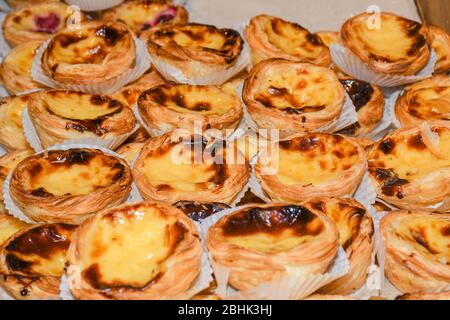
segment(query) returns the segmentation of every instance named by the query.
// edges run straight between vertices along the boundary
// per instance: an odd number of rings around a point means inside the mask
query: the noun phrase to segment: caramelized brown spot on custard
[[[424,150],[428,148],[427,147],[423,141],[423,140],[421,135],[415,135],[417,136],[410,137],[408,140],[408,146],[414,149],[420,150]]]
[[[124,35],[124,33],[112,27],[111,27],[104,25],[102,26],[96,30],[96,35],[103,38],[108,46],[112,46],[116,45],[116,43],[122,39]]]
[[[309,135],[311,136],[297,138],[292,140],[282,141],[279,143],[281,148],[288,150],[309,151],[314,149],[321,145],[322,143],[319,138],[314,135]]]
[[[176,203],[175,202],[174,206],[183,211],[190,218],[195,221],[200,221],[223,210],[230,208],[228,205],[221,203],[213,202],[215,203],[202,203],[190,201],[180,201]]]
[[[309,235],[314,236],[320,234],[324,227],[322,223],[318,224],[313,224],[319,217],[304,207],[296,205],[284,206],[264,208],[251,208],[245,209],[238,213],[228,217],[226,223],[223,227],[223,236],[232,236],[249,235],[262,232],[276,235],[288,229],[293,230],[296,235],[301,236]]]
[[[358,111],[363,107],[370,101],[372,96],[374,92],[372,85],[366,82],[352,79],[348,79],[344,80],[340,80],[343,86],[350,97],[352,101],[356,111]]]
[[[439,252],[434,250],[431,245],[428,238],[427,240],[427,237],[425,231],[423,228],[418,228],[418,229],[410,231],[412,236],[414,240],[429,252],[432,254],[438,254]]]
[[[382,188],[382,192],[387,196],[396,196],[400,199],[404,198],[405,195],[402,187],[410,182],[405,179],[401,179],[391,170],[384,169],[380,168],[375,169],[370,169],[371,173],[375,176],[377,180],[383,183]]]
[[[450,236],[450,224],[446,226],[441,229],[441,234],[444,236]]]
[[[380,143],[378,148],[385,154],[390,154],[393,150],[395,146],[395,142],[391,139],[386,139]]]

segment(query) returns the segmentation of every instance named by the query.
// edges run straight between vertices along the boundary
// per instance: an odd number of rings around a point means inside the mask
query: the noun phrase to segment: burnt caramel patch
[[[372,85],[366,82],[352,79],[347,79],[345,80],[340,80],[340,81],[347,93],[350,97],[352,101],[356,111],[358,111],[363,107],[370,101],[372,96],[374,92]]]
[[[45,190],[45,188],[41,187],[37,189],[31,191],[31,195],[42,198],[54,197],[52,196],[54,195]]]
[[[420,228],[415,230],[410,230],[411,235],[412,237],[415,241],[429,252],[432,254],[438,254],[439,252],[433,249],[430,243],[429,238],[428,240],[424,229],[422,228]]]
[[[90,99],[90,102],[94,105],[102,105],[110,102],[111,100],[112,99],[108,97],[103,95],[92,95]]]
[[[171,94],[169,91],[172,87],[170,84],[164,84],[146,91],[140,96],[139,100],[139,104],[142,104],[144,100],[149,100],[154,102],[162,106],[166,105],[171,102],[182,108],[198,112],[212,110],[212,105],[208,102],[204,101],[200,101],[193,104],[187,103],[185,95],[176,90],[176,92]],[[186,87],[189,93],[191,87]]]
[[[10,269],[18,271],[31,271],[33,264],[32,262],[22,260],[18,255],[36,255],[45,259],[51,259],[52,255],[59,254],[67,250],[70,244],[70,240],[71,232],[77,227],[63,224],[54,224],[50,225],[39,226],[28,231],[22,234],[10,242],[6,247],[7,255],[6,263]]]
[[[382,151],[385,154],[390,154],[393,150],[395,146],[395,142],[391,139],[386,139],[379,144],[378,149]]]
[[[284,97],[288,101],[291,106],[283,109],[282,108],[281,112],[289,114],[301,114],[321,111],[325,109],[324,105],[315,106],[301,105],[299,104],[294,95],[291,94],[287,88],[281,88],[270,86],[267,90],[267,94],[263,93],[255,96],[254,100],[260,103],[267,108],[278,108],[273,102],[272,97]],[[304,82],[301,81],[298,85],[303,86]]]
[[[444,227],[441,230],[441,234],[446,237],[449,237],[450,235],[450,225],[448,225]]]
[[[65,34],[62,34],[58,35],[55,41],[58,41],[60,45],[62,48],[66,48],[71,45],[75,44],[88,38],[88,36],[74,33],[74,34],[69,33],[67,34],[63,33]],[[52,43],[51,42],[50,46],[53,47]]]
[[[309,235],[314,236],[320,234],[324,228],[323,223],[314,223],[319,217],[304,207],[296,205],[289,206],[262,208],[249,208],[242,211],[229,217],[223,227],[223,236],[241,236],[250,235],[261,232],[275,235],[279,234],[288,229],[292,230],[296,236],[304,236]]]
[[[286,150],[290,150],[294,151],[294,150],[306,152],[306,151],[310,151],[317,148],[322,145],[323,147],[323,143],[320,140],[320,138],[314,135],[309,135],[311,136],[302,137],[291,140],[283,141],[279,142],[280,147]]]
[[[53,165],[60,165],[69,167],[73,165],[88,165],[93,158],[95,157],[96,153],[81,149],[69,149],[71,150],[55,151],[50,151],[47,156],[47,160]]]
[[[382,187],[381,187],[383,194],[390,197],[395,196],[400,199],[404,198],[405,196],[403,189],[403,186],[408,184],[409,182],[408,180],[399,178],[392,170],[389,170],[380,168],[370,170],[372,175],[374,175],[377,180],[382,183]]]
[[[423,141],[422,137],[420,134],[409,138],[408,141],[408,146],[412,148],[413,149],[419,150],[423,150],[427,149],[427,147]]]
[[[227,205],[222,203],[202,203],[190,201],[180,201],[176,203],[175,202],[174,206],[181,210],[190,218],[195,221],[200,221],[210,216],[226,209],[231,208]]]
[[[124,36],[125,32],[117,30],[118,29],[109,26],[103,25],[105,26],[102,26],[96,30],[96,35],[99,37],[103,38],[105,42],[108,46],[115,46],[119,40],[120,41]]]

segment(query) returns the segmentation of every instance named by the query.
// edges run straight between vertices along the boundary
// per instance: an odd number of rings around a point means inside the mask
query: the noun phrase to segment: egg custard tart
[[[125,138],[135,129],[137,122],[132,110],[113,98],[103,95],[96,95],[60,90],[50,90],[36,93],[29,104],[29,111],[30,117],[35,127],[41,143],[44,148],[60,143],[66,140],[88,138],[92,138],[110,141],[110,145],[113,149],[122,143]]]
[[[363,286],[366,280],[371,262],[374,245],[374,229],[372,219],[366,209],[358,202],[352,199],[336,198],[318,198],[305,201],[301,204],[313,211],[317,210],[325,214],[335,222],[337,226],[339,234],[339,244],[345,250],[350,266],[349,272],[344,276],[332,282],[319,290],[321,294],[342,295],[350,294]]]
[[[17,165],[19,163],[26,158],[30,156],[34,153],[31,149],[25,149],[23,150],[19,150],[10,152],[0,157],[0,213],[5,211],[6,209],[3,202],[3,190],[2,192],[3,185],[9,173],[12,172]]]
[[[244,157],[238,150],[229,146],[224,146],[224,142],[214,142],[206,137],[188,134],[179,134],[173,131],[159,137],[151,138],[146,144],[134,164],[133,175],[137,186],[144,199],[172,204],[181,200],[204,202],[219,202],[230,204],[244,187],[249,179],[249,169]]]
[[[446,126],[450,126],[450,77],[446,75],[435,75],[434,77],[414,84],[407,87],[403,93],[398,99],[395,106],[395,114],[402,127],[417,126],[424,122],[432,122],[439,125]]]
[[[71,14],[71,11],[66,4],[57,2],[45,2],[43,3],[25,7],[16,11],[7,14],[3,23],[3,32],[5,39],[11,47],[32,41],[44,41],[50,38],[54,34],[66,26],[66,21]]]
[[[127,143],[115,151],[129,162],[127,163],[133,163],[133,162],[139,155],[142,150],[143,146],[144,148],[145,143]]]
[[[383,117],[385,102],[384,96],[382,91],[378,86],[362,81],[346,77],[341,77],[340,81],[351,100],[357,114],[357,122],[354,123],[338,131],[338,133],[354,136],[364,136],[368,134],[379,124]]]
[[[301,62],[306,62],[321,66],[328,66],[331,62],[331,56],[329,51],[320,38],[303,27],[296,23],[286,21],[280,18],[267,15],[259,15],[252,18],[246,28],[245,32],[247,40],[251,49],[253,64],[256,64],[263,60],[271,58],[281,58]]]
[[[393,132],[372,146],[367,156],[368,160],[370,177],[375,186],[378,197],[383,200],[399,208],[409,210],[414,209],[447,211],[450,207],[450,128],[437,126],[422,126],[411,128],[405,128]]]
[[[243,111],[240,98],[235,94],[229,93],[220,87],[216,86],[196,86],[184,84],[176,84],[165,84],[158,86],[146,91],[139,97],[138,104],[139,113],[146,124],[150,129],[165,132],[178,128],[193,130],[197,124],[202,130],[214,129],[225,131],[226,129],[233,130],[239,125],[243,116]]]
[[[59,295],[60,278],[63,274],[67,258],[67,253],[73,232],[76,227],[64,224],[40,224],[22,228],[12,235],[0,245],[0,285],[11,295],[17,299],[57,299]]]
[[[356,140],[339,135],[323,133],[313,133],[293,136],[282,140],[273,148],[263,149],[254,168],[254,172],[262,187],[273,201],[291,201],[296,202],[305,200],[309,198],[325,196],[351,196],[359,185],[367,168],[367,162],[363,147]]]
[[[69,273],[69,284],[73,295],[80,299],[118,299],[123,300],[138,299],[142,300],[155,299],[175,299],[183,297],[192,286],[200,273],[200,259],[202,252],[202,248],[197,229],[194,224],[183,212],[176,208],[168,205],[159,205],[144,202],[105,210],[84,222],[75,232],[69,251],[69,270],[74,268],[80,272]]]
[[[435,68],[435,73],[448,73],[450,70],[450,35],[446,31],[439,27],[431,25],[429,25],[429,29],[433,40],[432,43],[432,47],[435,51],[437,56],[437,60]]]
[[[26,95],[6,97],[0,99],[0,144],[4,146],[10,151],[27,149],[30,147],[23,132],[22,119],[22,112],[28,104],[33,94],[28,94]]]
[[[247,290],[255,287],[263,283],[278,279],[287,274],[287,267],[295,268],[298,273],[306,275],[324,273],[328,268],[338,252],[338,233],[335,223],[325,215],[317,211],[311,211],[303,206],[278,203],[271,203],[263,205],[250,205],[222,218],[208,230],[206,244],[214,263],[224,266],[230,270],[228,284],[238,290]]]
[[[390,282],[404,293],[413,293],[423,291],[428,292],[445,288],[450,288],[450,214],[429,213],[420,211],[397,211],[388,214],[381,221],[381,231],[385,248],[385,273]]]
[[[57,222],[79,224],[91,215],[103,209],[115,206],[126,200],[131,189],[131,170],[127,165],[126,161],[94,149],[69,149],[48,151],[28,158],[17,166],[13,172],[10,185],[10,193],[13,200],[30,219],[39,222]]]
[[[222,203],[203,203],[192,201],[178,201],[173,205],[184,212],[188,217],[195,221],[200,221],[219,212],[231,208],[227,205]]]
[[[244,85],[243,98],[250,116],[260,129],[279,129],[281,137],[291,134],[315,130],[325,126],[338,119],[342,111],[345,98],[343,87],[334,73],[327,68],[280,59],[268,59],[253,67]]]
[[[180,70],[187,79],[191,79],[199,77],[206,76],[216,73],[224,72],[236,65],[243,49],[244,42],[240,35],[237,31],[230,29],[220,29],[214,26],[192,23],[169,26],[158,26],[153,28],[142,34],[141,38],[147,41],[148,49],[153,60],[156,64],[163,63]],[[224,82],[229,79],[223,79]]]
[[[360,14],[351,18],[344,23],[341,30],[341,37],[343,45],[348,49],[362,61],[371,69],[380,73],[396,75],[414,75],[420,71],[427,63],[430,57],[432,40],[427,25],[398,16],[394,14],[382,12],[379,16],[380,21],[378,26],[374,21],[378,18],[369,13]]]
[[[138,100],[139,96],[145,91],[157,86],[161,85],[165,83],[164,79],[160,76],[158,72],[153,70],[149,70],[149,71],[135,81],[125,86],[118,91],[112,95],[114,99],[118,100],[127,106],[131,108],[135,105]]]
[[[39,41],[31,41],[19,45],[13,49],[4,59],[0,68],[1,79],[6,90],[12,95],[35,89],[43,88],[43,86],[32,79],[31,70],[32,62],[37,50],[42,43]]]
[[[80,28],[74,29],[66,28],[59,32],[52,38],[42,56],[42,69],[45,75],[54,80],[64,85],[107,85],[113,83],[120,76],[130,71],[135,67],[136,61],[136,49],[133,34],[125,24],[118,22],[105,22],[91,21],[89,22],[81,23]]]
[[[161,0],[151,1],[143,0],[131,1],[127,1],[118,6],[112,8],[105,11],[102,16],[104,20],[116,20],[126,23],[134,33],[138,34],[158,25],[179,24],[187,23],[188,19],[188,12],[184,7],[173,5],[167,1]]]

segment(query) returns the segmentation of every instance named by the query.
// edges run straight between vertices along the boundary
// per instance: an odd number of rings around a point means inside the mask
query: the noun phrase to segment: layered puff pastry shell
[[[103,95],[96,95],[60,90],[50,90],[36,93],[29,103],[28,111],[41,143],[44,148],[60,143],[66,140],[92,138],[111,141],[112,146],[122,143],[125,137],[132,133],[136,126],[137,122],[132,110],[113,98]]]
[[[229,205],[243,189],[249,178],[249,168],[244,156],[234,146],[224,145],[224,141],[218,141],[202,136],[173,131],[159,137],[151,138],[146,144],[134,164],[133,175],[137,186],[144,199],[171,204],[181,200],[204,202],[221,202]]]
[[[228,284],[238,290],[248,290],[260,284],[281,278],[287,274],[286,267],[295,267],[298,272],[305,275],[325,273],[338,252],[338,232],[335,223],[320,211],[311,211],[303,206],[278,203],[271,203],[262,205],[250,205],[222,218],[208,230],[206,244],[213,262],[229,269]]]
[[[301,62],[306,62],[321,66],[328,66],[331,62],[331,56],[328,49],[317,35],[311,33],[306,29],[296,23],[286,21],[280,18],[267,15],[259,15],[252,18],[246,27],[245,34],[251,50],[253,64],[256,64],[263,60],[271,58],[281,58]]]
[[[133,34],[125,24],[118,22],[107,22],[91,21],[82,23],[78,29],[65,28],[59,32],[52,38],[42,56],[42,69],[45,75],[58,82],[65,85],[108,85],[114,82],[117,78],[125,73],[130,71],[135,67],[136,59],[136,49]]]
[[[10,151],[27,149],[30,147],[23,131],[22,120],[22,112],[27,106],[33,94],[28,94],[26,95],[5,97],[0,100],[0,144],[4,146]]]
[[[367,161],[363,147],[354,139],[335,134],[319,133],[302,134],[283,139],[276,144],[262,150],[254,168],[254,174],[264,190],[273,201],[280,201],[296,202],[315,197],[351,196],[359,185],[367,169]]]
[[[180,210],[168,205],[159,205],[144,202],[105,210],[87,220],[78,228],[73,237],[68,256],[69,262],[69,285],[74,297],[80,299],[139,299],[143,300],[154,299],[178,299],[189,298],[186,293],[192,286],[200,273],[200,259],[202,252],[202,247],[196,227],[192,221]]]
[[[382,13],[379,14],[379,25],[376,21],[378,17],[368,13],[360,14],[351,18],[345,22],[341,29],[341,38],[343,45],[374,71],[381,73],[397,75],[413,75],[419,72],[427,63],[430,57],[432,39],[429,32],[428,26],[390,13]]]
[[[187,23],[188,19],[188,11],[183,7],[174,5],[163,0],[150,1],[146,0],[139,0],[135,1],[127,1],[119,5],[105,11],[101,17],[105,20],[116,20],[126,23],[134,33],[138,34],[158,25],[179,24]]]
[[[435,67],[435,73],[448,73],[450,70],[450,35],[446,31],[439,27],[431,25],[429,25],[429,30],[433,40],[432,43],[432,48],[436,51],[437,61]]]
[[[12,235],[0,245],[0,286],[4,288],[10,295],[17,299],[57,299],[59,295],[60,278],[63,274],[67,257],[67,253],[73,232],[76,227],[64,224],[38,224],[27,227],[23,227]]]
[[[371,147],[367,154],[370,177],[375,186],[376,192],[379,198],[396,207],[409,210],[414,209],[448,211],[450,207],[450,127],[425,126],[400,129],[391,133]]]
[[[187,79],[192,79],[222,72],[235,66],[239,59],[243,48],[244,42],[240,35],[237,31],[230,29],[221,29],[214,26],[194,23],[169,26],[157,26],[142,34],[141,39],[147,40],[148,48],[153,60],[179,69]]]
[[[24,7],[7,15],[3,23],[3,33],[6,40],[10,46],[14,47],[20,44],[32,41],[44,41],[50,38],[55,33],[62,29],[66,26],[66,20],[71,16],[72,12],[67,5],[63,3],[47,1],[39,4]]]
[[[103,209],[115,206],[125,201],[131,189],[131,170],[125,161],[116,157],[94,149],[70,149],[49,151],[29,157],[18,165],[13,172],[10,184],[10,193],[13,200],[29,218],[38,222],[79,224],[91,215]]]
[[[381,231],[385,249],[385,273],[390,282],[404,293],[448,291],[450,287],[450,214],[431,213],[419,211],[397,211],[387,214],[381,221]]]
[[[12,95],[35,89],[43,88],[43,86],[33,80],[31,74],[31,68],[33,60],[37,50],[42,43],[39,41],[31,41],[19,45],[13,49],[4,59],[0,68],[0,74],[2,82],[7,91]]]
[[[366,280],[371,262],[374,246],[374,229],[372,219],[367,210],[358,202],[352,199],[336,198],[317,198],[301,203],[311,210],[318,210],[325,214],[335,222],[337,226],[339,234],[339,244],[345,250],[350,266],[348,274],[332,282],[319,290],[321,294],[342,295],[346,295],[351,293],[362,287]]]
[[[436,75],[431,78],[406,87],[403,93],[397,100],[395,107],[395,114],[402,127],[408,127],[417,126],[425,122],[431,122],[437,125],[450,126],[450,77],[446,75]]]
[[[243,98],[250,116],[260,129],[279,129],[281,137],[296,133],[316,130],[329,124],[338,119],[342,111],[345,98],[344,89],[335,74],[327,68],[308,64],[280,59],[270,59],[257,64],[250,72],[243,89]]]
[[[33,150],[28,149],[20,150],[10,152],[0,157],[0,189],[1,187],[0,194],[0,213],[6,211],[3,201],[4,200],[2,187],[9,173],[12,172],[17,165],[19,163],[26,158],[34,154]]]
[[[179,128],[187,129],[192,131],[196,127],[203,130],[215,129],[225,132],[227,128],[232,132],[238,126],[242,119],[243,115],[243,110],[240,98],[235,94],[229,93],[220,87],[216,86],[198,86],[183,84],[176,84],[172,83],[158,86],[146,91],[139,97],[138,104],[138,110],[143,120],[149,128],[163,132],[167,132],[174,129]]]

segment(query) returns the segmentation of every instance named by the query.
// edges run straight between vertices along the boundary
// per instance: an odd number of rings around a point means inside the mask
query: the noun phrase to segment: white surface
[[[190,12],[190,20],[194,22],[198,22],[217,25],[223,27],[230,27],[242,22],[249,20],[253,16],[264,13],[281,17],[298,23],[314,32],[322,30],[338,30],[344,21],[351,16],[366,10],[370,5],[377,5],[383,11],[391,11],[411,19],[420,20],[413,0],[309,0],[188,0],[187,7]]]

